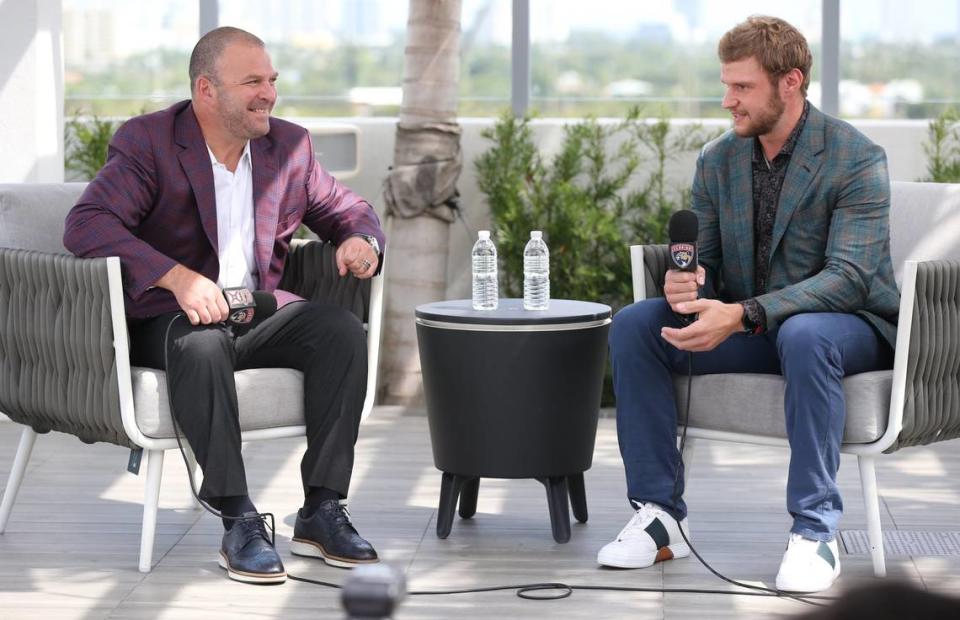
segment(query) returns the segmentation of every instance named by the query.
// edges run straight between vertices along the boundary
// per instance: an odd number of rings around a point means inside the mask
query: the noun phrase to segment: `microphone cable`
[[[191,492],[198,504],[206,511],[221,519],[232,521],[261,521],[269,528],[271,545],[275,546],[275,518],[273,513],[267,512],[262,513],[257,512],[255,516],[232,516],[226,515],[210,506],[207,502],[199,497],[192,467],[187,457],[179,431],[179,426],[174,413],[174,402],[169,374],[165,379],[168,402],[174,434],[188,476]],[[178,312],[172,317],[167,326],[164,335],[164,364],[165,372],[169,373],[169,336],[172,328],[176,321],[185,317],[184,312]]]
[[[786,598],[816,606],[825,607],[824,603],[819,603],[811,599],[824,600],[836,600],[838,597],[818,596],[797,594],[763,586],[759,586],[742,582],[727,577],[712,567],[696,550],[681,526],[679,520],[669,512],[672,519],[676,522],[682,538],[698,561],[715,576],[724,581],[736,586],[754,591],[754,594]],[[693,352],[687,352],[687,375],[686,398],[678,451],[679,456],[675,472],[671,502],[675,506],[680,498],[679,486],[681,469],[683,464],[683,454],[687,433],[692,396]],[[730,592],[730,594],[748,594]]]
[[[828,604],[817,601],[834,601],[839,597],[816,595],[800,595],[771,588],[746,583],[727,577],[712,567],[696,550],[676,518],[670,515],[676,522],[681,535],[695,557],[711,574],[730,584],[749,591],[736,591],[699,588],[671,588],[581,585],[556,582],[505,585],[452,590],[423,590],[406,592],[410,596],[430,596],[515,590],[516,596],[523,599],[540,601],[549,600],[558,600],[570,597],[575,590],[590,591],[604,591],[642,593],[666,593],[711,594],[776,598],[787,598],[818,607],[824,607]],[[679,447],[679,459],[677,464],[671,501],[675,505],[679,497],[679,486],[683,449],[685,445],[692,392],[693,354],[688,352],[687,395]],[[292,580],[341,590],[342,585],[293,575],[288,572],[288,578]],[[535,592],[548,592],[548,594],[532,594]]]
[[[537,582],[525,584],[513,584],[450,590],[418,590],[406,592],[407,596],[437,596],[514,590],[518,598],[537,601],[558,600],[570,597],[575,590],[635,593],[705,594],[778,598],[786,598],[821,607],[826,605],[819,600],[832,601],[838,597],[813,595],[801,596],[771,588],[744,583],[727,577],[710,566],[696,550],[677,521],[682,537],[698,561],[714,575],[726,582],[749,591],[736,591],[701,588],[683,588],[608,586],[569,584],[560,582]],[[219,518],[236,521],[269,520],[271,543],[275,548],[275,519],[272,512],[257,512],[255,516],[228,516],[213,508],[198,496],[194,475],[183,445],[175,415],[171,385],[168,378],[166,384],[168,400],[177,445],[187,472],[191,492],[201,508]],[[679,478],[682,461],[682,452],[686,438],[692,389],[692,353],[688,353],[687,398],[679,447],[680,454],[675,473],[672,501],[674,505],[679,497]],[[340,590],[344,585],[295,575],[288,571],[287,576],[289,580]],[[166,328],[164,339],[164,367],[168,370],[169,335],[174,323],[185,316],[181,311],[171,318]],[[533,594],[540,591],[547,594]]]

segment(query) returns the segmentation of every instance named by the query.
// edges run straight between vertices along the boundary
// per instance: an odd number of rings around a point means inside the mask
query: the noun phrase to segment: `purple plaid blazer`
[[[145,318],[180,309],[172,293],[154,286],[158,279],[179,263],[215,281],[218,277],[216,205],[213,172],[207,148],[190,101],[182,101],[165,110],[129,119],[117,132],[110,143],[107,162],[66,217],[64,246],[79,257],[120,256],[126,309],[130,317]],[[260,289],[275,292],[281,303],[296,297],[276,290],[282,274],[291,239],[302,221],[322,239],[338,243],[355,234],[374,235],[383,249],[386,241],[373,207],[327,173],[315,160],[309,132],[297,125],[271,117],[269,134],[251,141],[252,178],[255,219],[255,253]]]

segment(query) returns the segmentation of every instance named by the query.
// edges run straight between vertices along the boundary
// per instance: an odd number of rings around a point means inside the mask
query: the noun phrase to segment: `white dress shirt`
[[[242,286],[252,291],[257,287],[258,275],[254,254],[255,232],[252,186],[252,164],[249,140],[233,173],[226,166],[218,161],[208,146],[214,177],[217,218],[218,256],[220,269],[217,283],[221,288]]]

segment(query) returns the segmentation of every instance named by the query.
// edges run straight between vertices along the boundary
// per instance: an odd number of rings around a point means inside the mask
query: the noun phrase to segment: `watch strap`
[[[365,240],[371,247],[378,256],[381,252],[377,238],[371,235],[359,234],[355,236],[357,236]]]
[[[742,321],[743,332],[752,335],[760,334],[766,331],[766,318],[764,308],[754,299],[750,299],[739,302],[744,310]]]

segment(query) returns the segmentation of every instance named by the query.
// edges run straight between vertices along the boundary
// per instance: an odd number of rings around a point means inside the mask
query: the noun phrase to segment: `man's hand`
[[[371,246],[363,237],[354,236],[347,239],[338,246],[336,253],[336,261],[340,277],[344,276],[349,271],[356,277],[362,279],[371,277],[376,271],[378,263],[378,257]]]
[[[178,303],[192,325],[216,323],[227,319],[229,315],[229,308],[224,298],[222,291],[217,284],[204,276],[181,265],[177,265],[157,281],[156,285],[171,291],[175,296]]]
[[[664,290],[665,297],[674,312],[682,313],[676,306],[681,303],[696,300],[698,296],[698,287],[705,284],[705,271],[703,267],[698,265],[696,272],[687,272],[674,269],[668,270],[665,277]]]
[[[727,304],[714,299],[699,299],[692,301],[679,303],[674,307],[674,311],[684,314],[699,313],[698,319],[690,325],[680,329],[667,327],[662,328],[661,335],[664,339],[678,349],[695,352],[709,351],[713,349],[733,334],[742,330],[743,307],[739,303]]]

